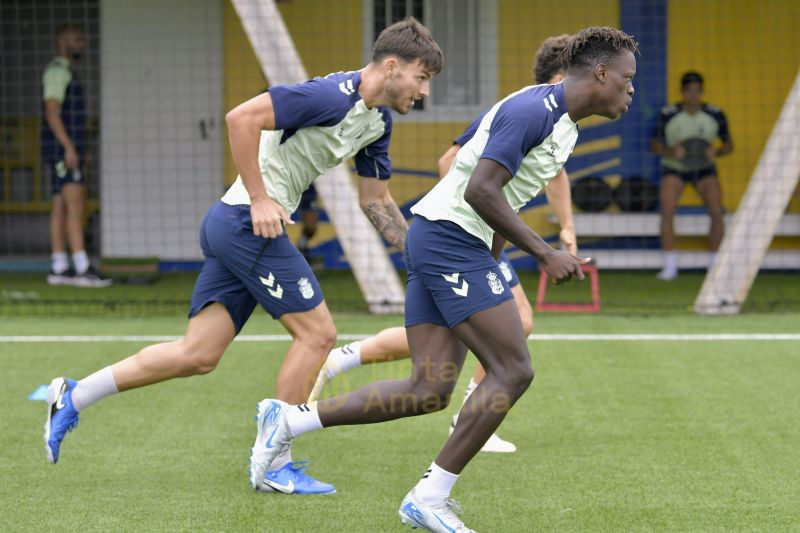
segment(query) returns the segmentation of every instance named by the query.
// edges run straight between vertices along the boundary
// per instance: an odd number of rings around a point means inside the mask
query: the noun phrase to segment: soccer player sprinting
[[[392,125],[390,108],[404,114],[411,110],[415,101],[429,94],[429,79],[442,69],[442,52],[426,28],[412,17],[386,28],[375,42],[371,63],[359,71],[337,73],[294,85],[276,86],[232,110],[227,116],[231,150],[240,175],[221,200],[211,207],[201,226],[200,242],[205,259],[193,292],[187,332],[181,340],[146,347],[134,355],[78,381],[62,378],[53,379],[48,392],[48,411],[44,434],[48,461],[57,463],[63,437],[77,424],[79,412],[111,394],[168,380],[212,371],[258,303],[294,337],[277,377],[276,396],[295,405],[306,400],[309,387],[335,342],[336,331],[318,282],[309,266],[282,229],[300,202],[301,195],[318,175],[352,157],[361,180],[359,190],[361,207],[386,240],[400,248],[407,232],[406,222],[388,190],[391,167],[388,151]],[[253,488],[271,490],[264,483],[265,475],[282,487],[291,486],[296,493],[327,493],[336,489],[304,474],[302,466],[293,462],[287,446],[269,471],[257,464],[249,479]]]
[[[566,51],[568,75],[560,84],[525,87],[503,99],[485,115],[472,139],[459,151],[449,172],[412,210],[417,216],[407,233],[405,257],[409,275],[406,299],[405,318],[412,361],[412,375],[408,379],[375,383],[347,395],[308,404],[293,405],[267,398],[259,404],[256,438],[250,462],[262,471],[300,434],[337,425],[374,423],[438,411],[446,407],[469,347],[486,369],[486,376],[461,409],[455,430],[420,481],[403,499],[399,512],[403,522],[437,532],[469,531],[455,513],[449,494],[461,471],[500,424],[508,411],[530,385],[534,375],[518,312],[508,286],[496,263],[504,238],[537,258],[543,270],[560,282],[583,277],[580,258],[552,248],[520,220],[517,211],[544,188],[548,180],[559,173],[578,139],[577,120],[592,115],[618,117],[631,105],[638,43],[622,31],[601,26],[580,30]]]
[[[374,336],[333,349],[319,373],[308,402],[317,400],[325,385],[340,372],[366,364],[392,361],[411,357],[405,327],[394,327],[383,330]],[[561,227],[560,240],[571,254],[577,255],[577,243],[572,215],[570,183],[566,171],[562,168],[559,174],[547,183],[545,190],[548,201],[553,208]],[[547,38],[536,52],[533,67],[535,84],[552,84],[560,82],[567,74],[562,53],[571,40],[571,35],[564,34]],[[525,338],[531,333],[533,326],[533,315],[532,308],[509,257],[502,251],[497,266],[508,283],[518,309]],[[483,113],[469,125],[462,135],[455,139],[453,145],[440,157],[438,164],[440,177],[447,174],[458,152],[475,134],[485,114]],[[482,447],[481,452],[512,453],[516,451],[516,446],[493,433]],[[486,374],[479,362],[464,394],[462,406]],[[457,419],[455,414],[450,423],[450,433],[454,430]]]

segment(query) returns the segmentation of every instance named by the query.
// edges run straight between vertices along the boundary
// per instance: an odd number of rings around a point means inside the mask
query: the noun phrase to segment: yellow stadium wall
[[[251,98],[266,88],[267,83],[261,72],[261,68],[243,29],[239,17],[229,0],[223,0],[224,4],[223,21],[224,32],[223,39],[223,76],[223,108],[226,113],[237,105]],[[224,182],[227,187],[235,180],[237,173],[229,148],[226,127],[226,134],[223,141],[224,167]]]
[[[705,76],[705,100],[722,108],[728,119],[735,147],[734,152],[718,161],[725,206],[730,212],[735,210],[762,152],[800,65],[800,3],[795,0],[742,0],[734,2],[727,0],[670,0],[668,4],[667,63],[668,96],[671,103],[680,99],[679,77],[687,70],[697,70]],[[701,203],[690,187],[682,200],[686,203]],[[790,209],[800,212],[800,203],[796,194]]]

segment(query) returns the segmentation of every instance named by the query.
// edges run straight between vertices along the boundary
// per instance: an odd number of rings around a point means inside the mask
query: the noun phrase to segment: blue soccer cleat
[[[335,486],[317,480],[309,476],[304,472],[308,465],[309,461],[298,461],[288,463],[279,469],[267,472],[263,483],[258,489],[259,492],[278,492],[288,494],[332,494],[336,492]]]
[[[77,425],[79,421],[79,414],[72,401],[72,393],[76,385],[74,380],[59,377],[53,380],[48,387],[48,407],[47,420],[44,426],[44,434],[45,448],[48,461],[54,464],[58,461],[61,444],[67,432],[72,431]]]
[[[455,500],[447,499],[436,505],[424,505],[416,498],[415,491],[412,489],[403,500],[399,510],[402,525],[409,524],[413,530],[418,528],[437,533],[477,533],[471,529],[467,528],[455,513],[461,513],[461,507]]]
[[[286,420],[286,415],[289,405],[279,400],[264,399],[257,406],[256,422],[257,426],[257,435],[251,452],[250,463],[250,483],[252,488],[257,490],[263,483],[269,467],[276,457],[290,446],[292,438],[289,432]]]

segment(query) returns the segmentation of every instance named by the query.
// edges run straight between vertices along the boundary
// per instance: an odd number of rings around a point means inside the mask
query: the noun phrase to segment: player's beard
[[[400,107],[406,99],[402,96],[402,92],[396,86],[395,78],[388,83],[385,89],[386,99],[389,104],[389,107],[401,114],[407,114],[414,105]]]

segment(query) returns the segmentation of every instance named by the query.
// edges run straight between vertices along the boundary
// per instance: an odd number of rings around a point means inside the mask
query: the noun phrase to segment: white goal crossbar
[[[379,235],[360,209],[358,196],[349,171],[343,163],[318,178],[315,185],[324,202],[329,217],[367,303],[372,313],[399,313],[403,311],[404,295],[402,284]],[[308,76],[296,48],[274,0],[231,0],[263,71],[271,85],[297,83],[307,80]]]
[[[712,267],[706,277],[694,305],[695,312],[701,314],[734,314],[740,311],[756,276],[800,177],[800,135],[797,128],[800,123],[800,71],[795,80],[734,217],[731,228],[727,231]],[[796,268],[800,265],[786,264],[786,268]]]

